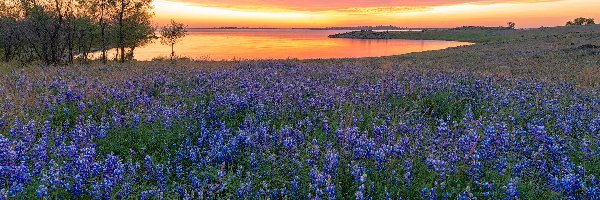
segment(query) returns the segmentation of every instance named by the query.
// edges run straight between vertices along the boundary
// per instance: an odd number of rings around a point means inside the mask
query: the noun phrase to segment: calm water
[[[347,31],[341,30],[312,30],[290,29],[242,29],[226,30],[204,29],[194,29],[189,31],[189,35],[175,46],[175,51],[178,56],[184,56],[197,59],[225,60],[238,59],[276,59],[297,58],[301,59],[324,58],[371,57],[393,55],[432,50],[436,50],[470,44],[470,43],[447,41],[387,40],[365,40],[330,38],[326,36]],[[170,46],[161,45],[158,40],[153,43],[135,50],[135,58],[139,60],[150,60],[157,57],[166,57],[170,55]]]

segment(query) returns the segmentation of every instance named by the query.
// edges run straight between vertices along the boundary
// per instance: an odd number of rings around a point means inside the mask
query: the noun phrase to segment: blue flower
[[[44,186],[43,184],[39,186],[36,191],[36,197],[41,198],[47,197],[49,196],[48,189],[45,185]]]
[[[504,199],[510,200],[513,199],[519,199],[520,195],[520,194],[518,191],[518,180],[514,178],[511,178],[508,184],[505,186],[506,190],[506,196]]]

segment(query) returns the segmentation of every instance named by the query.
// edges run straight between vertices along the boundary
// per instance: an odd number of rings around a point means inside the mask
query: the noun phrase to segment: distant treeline
[[[404,30],[415,29],[413,28],[403,27],[399,27],[390,25],[388,26],[361,26],[335,27],[315,28],[310,28],[308,29],[315,30]]]
[[[57,64],[72,63],[76,60],[87,61],[91,52],[101,52],[100,59],[104,62],[108,61],[107,50],[117,48],[117,55],[112,59],[123,62],[133,57],[133,53],[136,48],[148,43],[154,38],[155,29],[152,25],[150,19],[153,15],[151,4],[152,0],[13,0],[1,0],[0,5],[0,58],[5,61],[14,61],[25,62],[40,61],[46,64]]]
[[[458,27],[450,29],[451,30],[509,30],[514,29],[514,25],[510,25],[511,23],[509,22],[509,26],[507,27],[500,26],[496,27],[480,26],[466,26]]]

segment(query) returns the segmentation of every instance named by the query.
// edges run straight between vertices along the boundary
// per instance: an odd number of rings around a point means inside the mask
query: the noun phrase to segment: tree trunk
[[[130,47],[130,54],[129,54],[131,59],[133,60],[134,58],[134,51],[136,47]]]
[[[76,31],[76,26],[73,22],[73,19],[71,19],[69,24],[72,24],[69,30],[68,39],[68,54],[68,60],[70,64],[72,64],[74,60],[74,39],[74,34]]]
[[[125,61],[125,51],[124,38],[123,21],[125,9],[125,5],[124,1],[126,0],[121,0],[121,9],[119,15],[118,24],[119,22],[119,45],[121,53],[121,60],[120,58],[121,63],[124,63]]]
[[[10,61],[10,57],[11,55],[9,47],[6,47],[4,50],[4,58],[6,62],[9,62]]]
[[[93,47],[93,41],[94,43],[93,38],[94,38],[92,33],[91,32],[90,30],[89,36],[89,40],[87,45],[82,45],[83,47],[83,49],[86,61],[88,61],[88,55],[91,51],[92,45]]]
[[[105,5],[104,0],[102,0],[101,3],[101,14],[100,18],[101,36],[101,42],[102,54],[101,59],[103,64],[106,64],[107,62],[107,57],[106,53],[107,53],[106,45],[105,30],[104,15],[105,9]]]
[[[103,25],[101,25],[101,44],[102,52],[101,59],[103,64],[106,64],[107,62],[107,54],[106,56],[107,51],[106,47],[105,30],[105,26]]]
[[[172,48],[171,57],[171,62],[173,60],[175,55],[174,50],[174,44],[171,44],[171,50]]]
[[[62,53],[60,46],[59,48],[60,42],[60,34],[63,23],[63,17],[60,5],[58,0],[55,0],[55,9],[58,16],[57,22],[53,25],[55,25],[50,39],[51,43],[50,61],[51,62],[46,64],[55,64],[59,63],[59,60]]]
[[[68,1],[67,8],[67,12],[68,30],[67,50],[68,52],[68,62],[73,65],[74,59],[74,54],[75,36],[77,25],[75,21],[76,19],[73,9],[72,1]]]

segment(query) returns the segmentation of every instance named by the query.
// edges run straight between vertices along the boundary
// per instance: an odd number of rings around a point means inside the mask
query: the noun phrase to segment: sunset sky
[[[515,21],[518,27],[562,26],[567,21],[577,17],[588,17],[600,19],[600,0],[346,0],[342,1],[328,0],[154,0],[156,24],[163,24],[171,19],[185,23],[190,27],[216,27],[227,26],[250,27],[317,27],[340,26],[373,25],[391,25],[405,27],[453,27],[465,25],[474,25],[497,26],[504,25],[509,21]]]

